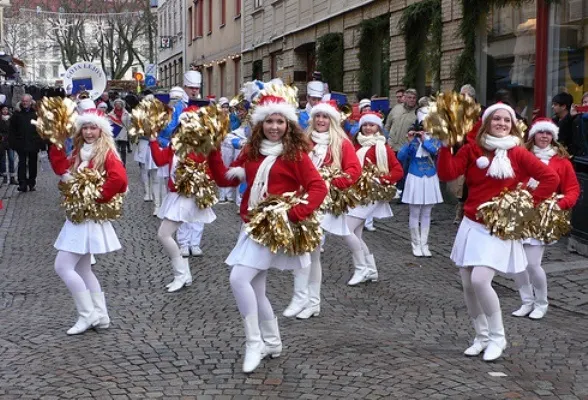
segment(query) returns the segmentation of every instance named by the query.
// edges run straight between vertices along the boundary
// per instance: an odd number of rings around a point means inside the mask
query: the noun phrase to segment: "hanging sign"
[[[81,62],[73,65],[67,70],[63,78],[63,83],[67,92],[75,95],[83,91],[87,91],[92,99],[95,100],[105,91],[107,81],[105,73],[100,67],[88,62]]]

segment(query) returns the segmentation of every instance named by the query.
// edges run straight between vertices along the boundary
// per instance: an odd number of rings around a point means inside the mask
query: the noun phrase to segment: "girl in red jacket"
[[[248,210],[253,208],[268,195],[282,195],[286,193],[302,191],[307,194],[307,204],[299,204],[288,211],[289,221],[297,222],[308,218],[322,203],[327,193],[326,185],[308,155],[311,147],[309,140],[298,125],[295,107],[279,97],[267,95],[261,98],[251,117],[253,127],[251,141],[232,164],[228,176],[244,178],[247,183],[240,209],[242,218],[245,223],[236,245],[225,262],[231,266],[230,283],[240,313],[244,320],[246,340],[246,348],[243,366],[243,372],[252,372],[266,355],[277,357],[281,354],[282,347],[277,320],[266,294],[266,281],[269,267],[284,270],[293,270],[310,267],[311,258],[309,253],[298,256],[289,256],[282,252],[272,253],[268,247],[259,244],[249,237],[245,229],[248,219]]]
[[[355,143],[356,153],[362,166],[368,163],[374,164],[383,175],[380,179],[382,184],[393,185],[403,177],[403,170],[394,153],[390,147],[386,145],[386,140],[383,134],[383,126],[379,114],[369,112],[363,114],[359,122],[360,130],[354,139]],[[352,252],[352,257],[355,268],[354,274],[348,282],[348,286],[354,286],[367,281],[377,281],[378,275],[374,257],[362,238],[362,231],[365,220],[369,217],[381,219],[394,216],[388,202],[378,201],[365,206],[359,206],[349,211],[347,220],[351,234],[343,238]]]
[[[79,334],[92,327],[101,328],[108,328],[110,320],[107,311],[104,294],[98,280],[91,269],[91,255],[108,253],[120,249],[121,245],[110,222],[97,222],[90,220],[75,224],[67,219],[54,245],[58,252],[55,262],[55,270],[72,294],[79,316],[75,325],[66,332],[70,335]],[[72,178],[72,173],[88,167],[107,174],[98,203],[107,203],[116,195],[127,191],[127,178],[126,171],[117,152],[110,123],[101,112],[95,111],[78,116],[75,125],[76,131],[73,141],[72,158],[68,158],[64,150],[52,145],[49,150],[50,161],[54,171],[64,182]]]
[[[192,223],[196,222],[207,223],[213,222],[217,217],[211,208],[200,209],[193,198],[178,193],[175,184],[175,173],[179,160],[172,147],[171,143],[163,150],[155,138],[150,138],[150,147],[152,158],[158,167],[169,165],[168,192],[159,209],[157,215],[162,221],[158,231],[158,238],[167,254],[170,257],[175,279],[167,287],[169,292],[174,292],[192,284],[192,277],[188,259],[182,257],[179,246],[172,236],[183,223]],[[227,169],[224,165],[219,151],[214,150],[207,156],[190,152],[187,157],[198,163],[208,162],[208,174],[210,178],[215,180],[220,186],[229,186],[232,182],[227,180],[224,175]]]
[[[464,352],[468,356],[476,356],[484,352],[484,361],[493,361],[500,357],[507,344],[501,314],[499,299],[492,286],[492,280],[496,272],[511,274],[522,272],[526,268],[527,262],[522,242],[518,240],[503,240],[490,234],[488,230],[476,217],[478,206],[498,195],[505,189],[514,189],[524,176],[531,176],[541,182],[535,192],[536,197],[541,200],[551,195],[557,186],[559,180],[556,174],[523,147],[519,146],[518,130],[515,124],[516,119],[514,110],[506,104],[499,103],[487,108],[482,117],[482,125],[473,143],[467,143],[453,156],[447,145],[440,149],[438,161],[438,173],[441,180],[450,181],[461,175],[465,175],[465,182],[469,189],[469,193],[464,205],[464,218],[460,225],[450,257],[460,269],[465,300],[469,315],[473,320],[476,335],[473,345]]]
[[[339,170],[347,176],[332,179],[331,184],[340,189],[347,189],[355,183],[361,174],[361,167],[353,145],[341,127],[341,116],[334,101],[315,105],[310,113],[311,123],[309,130],[312,148],[309,154],[314,165],[318,169],[328,166]],[[295,316],[300,319],[307,319],[320,313],[320,292],[322,276],[320,257],[321,249],[317,248],[311,255],[311,263],[310,268],[299,269],[294,271],[294,287],[292,301],[282,314],[287,317]],[[330,213],[325,213],[321,225],[324,231],[340,236],[350,236],[351,232],[348,227],[346,215],[336,216]]]
[[[560,180],[557,192],[564,196],[558,203],[559,207],[564,210],[572,208],[578,200],[580,193],[580,187],[574,170],[568,154],[561,144],[557,142],[559,129],[550,118],[542,118],[536,120],[529,133],[529,137],[526,146],[537,158],[557,173]],[[515,275],[514,279],[519,291],[523,305],[511,315],[518,317],[528,316],[532,319],[538,320],[544,317],[548,309],[547,290],[547,282],[546,273],[540,265],[545,248],[545,243],[536,239],[528,239],[523,242],[528,262],[527,269]],[[538,183],[532,178],[527,185],[531,189],[535,189]]]

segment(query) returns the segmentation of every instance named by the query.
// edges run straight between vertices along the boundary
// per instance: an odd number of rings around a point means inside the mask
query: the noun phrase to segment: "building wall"
[[[182,86],[184,68],[183,57],[184,47],[185,43],[183,31],[184,22],[182,19],[184,7],[184,0],[163,0],[158,3],[157,14],[159,43],[157,43],[158,53],[158,76],[159,86],[166,89],[169,89],[174,86]],[[165,44],[170,47],[161,46]]]
[[[242,0],[195,0],[186,4],[187,34],[186,58],[191,67],[199,69],[203,76],[203,85],[202,92],[203,96],[212,95],[218,98],[222,96],[231,97],[236,94],[241,83],[241,69],[240,65],[241,47]]]

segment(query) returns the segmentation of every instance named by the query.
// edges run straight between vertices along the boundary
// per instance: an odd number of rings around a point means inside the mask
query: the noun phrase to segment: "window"
[[[225,93],[226,67],[226,62],[222,62],[224,63],[219,64],[220,85],[219,92],[218,92],[222,97]]]
[[[220,23],[221,27],[225,25],[226,23],[226,0],[220,0],[221,2],[221,7],[220,14],[221,12]]]
[[[208,34],[212,34],[213,16],[213,4],[212,6],[213,0],[208,0]]]
[[[241,12],[241,0],[235,0],[235,17],[236,17],[240,16]]]
[[[241,74],[240,67],[240,57],[233,60],[234,64],[234,82],[233,93],[239,93],[240,88],[241,84],[240,83],[241,79],[240,74]]]
[[[39,68],[39,78],[43,79],[46,78],[47,72],[47,70],[46,65],[42,64]]]
[[[53,46],[52,49],[52,54],[54,58],[55,58],[59,57],[59,53],[60,49],[58,46]]]
[[[53,77],[58,78],[59,76],[59,66],[57,65],[53,65],[52,67]]]
[[[138,67],[134,66],[132,68],[132,75],[134,76],[137,71],[138,73]]]
[[[261,0],[254,0],[254,8],[258,8],[262,7],[263,3],[263,1]]]
[[[196,5],[195,3],[196,11],[196,37],[202,37],[204,32],[203,25],[203,0],[197,0]]]
[[[207,68],[207,92],[208,96],[212,96],[212,87],[213,71],[212,67],[208,67],[210,68]]]
[[[257,60],[253,62],[252,67],[252,80],[263,80],[263,61],[261,60]]]
[[[192,7],[189,7],[188,10],[188,28],[187,26],[188,34],[187,32],[189,40],[188,44],[191,44],[191,42],[194,38],[193,21],[193,12]]]

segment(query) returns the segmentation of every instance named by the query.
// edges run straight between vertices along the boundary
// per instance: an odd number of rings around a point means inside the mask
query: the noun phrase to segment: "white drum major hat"
[[[201,87],[202,83],[202,76],[200,72],[196,71],[187,71],[184,75],[184,86],[189,87]]]
[[[324,94],[324,83],[320,81],[309,81],[307,85],[307,96],[312,97],[317,97],[322,99],[322,98]]]

